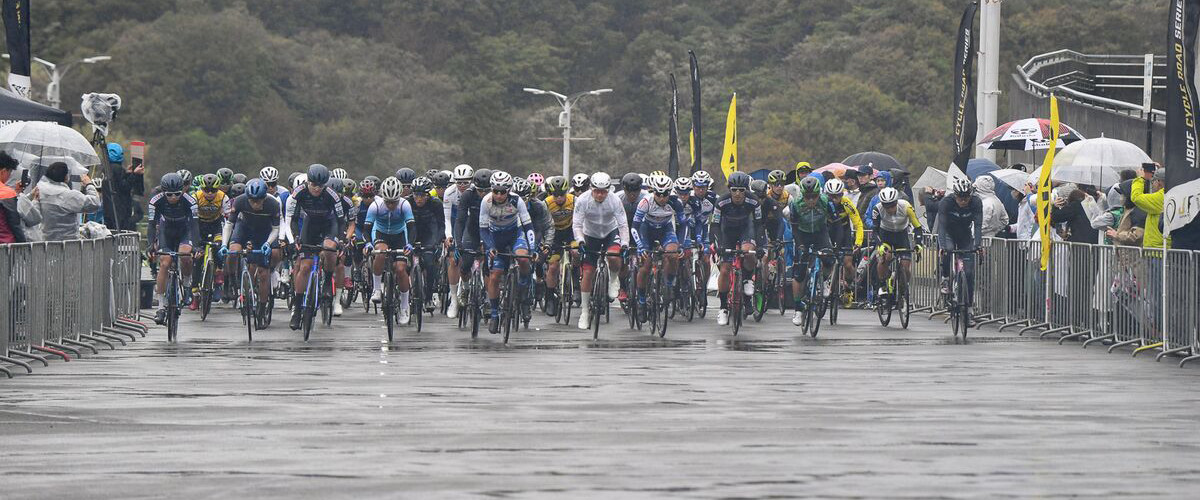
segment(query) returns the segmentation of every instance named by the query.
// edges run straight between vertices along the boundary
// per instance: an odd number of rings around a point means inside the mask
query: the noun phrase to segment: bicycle
[[[215,255],[220,246],[219,242],[211,241],[204,244],[203,250],[201,256],[201,278],[198,289],[199,299],[198,307],[201,321],[205,321],[210,312],[213,299],[216,268],[216,259]]]
[[[178,321],[181,311],[180,300],[184,291],[180,279],[179,252],[155,251],[156,256],[168,256],[171,263],[168,272],[166,287],[164,298],[165,304],[161,305],[166,311],[165,318],[169,342],[173,343],[177,341],[178,327]]]
[[[364,279],[364,274],[363,269],[367,266],[360,260],[356,262],[354,256],[361,254],[364,243],[360,241],[354,241],[347,245],[345,250],[341,253],[340,258],[343,262],[350,261],[351,265],[349,278],[351,279],[351,286],[342,288],[339,299],[343,308],[349,309],[358,297],[363,297],[365,302],[370,302],[364,298],[371,296],[369,290],[364,293],[363,281],[370,281]]]
[[[386,261],[381,279],[383,290],[382,304],[379,310],[384,317],[389,343],[393,342],[395,327],[399,320],[398,292],[394,268],[397,261],[405,260],[408,252],[403,249],[389,249],[387,250],[373,250],[371,256],[382,255],[386,256]]]
[[[753,278],[755,285],[755,293],[753,297],[752,310],[755,322],[761,322],[769,307],[769,301],[772,296],[776,296],[781,316],[784,311],[782,289],[782,276],[776,267],[779,261],[778,254],[779,246],[773,241],[767,244],[763,256],[765,265],[757,268]]]
[[[247,327],[248,340],[252,342],[254,330],[263,329],[269,324],[273,298],[269,296],[267,300],[270,305],[263,311],[257,310],[262,307],[259,302],[257,279],[250,270],[249,255],[264,255],[263,251],[244,248],[239,251],[230,253],[238,257],[240,281],[238,287],[239,294],[237,298],[242,317],[243,324]],[[262,267],[257,272],[265,272]]]
[[[693,245],[684,252],[676,277],[676,284],[674,292],[674,299],[676,303],[671,313],[671,318],[680,313],[684,313],[688,322],[692,322],[695,317],[697,310],[694,291],[695,289],[695,275],[688,269],[684,267],[684,263],[690,263],[695,253],[700,251],[698,246]]]
[[[321,253],[327,251],[325,247],[317,245],[308,245],[300,244],[300,259],[311,258],[313,262],[307,277],[307,285],[302,304],[294,304],[295,307],[301,307],[301,319],[304,341],[309,341],[314,319],[319,308],[322,316],[322,322],[327,326],[331,325],[332,313],[332,296],[326,288],[332,283],[332,272],[321,270]]]
[[[966,260],[963,255],[976,253],[978,250],[949,250],[945,252],[953,257],[952,273],[950,294],[943,296],[949,316],[949,321],[956,340],[960,332],[965,342],[970,324],[970,301],[968,296],[969,286],[966,269]],[[970,259],[973,266],[975,259]]]
[[[651,262],[649,290],[646,306],[651,328],[650,332],[652,336],[657,333],[660,338],[665,337],[671,307],[673,300],[671,296],[672,289],[667,286],[664,274],[665,264],[664,259],[666,255],[679,255],[681,250],[669,251],[663,250],[658,244],[651,252]]]
[[[468,297],[464,306],[466,310],[459,316],[459,328],[465,328],[469,323],[471,328],[471,337],[475,339],[478,335],[479,326],[482,319],[485,294],[484,290],[483,267],[479,258],[483,256],[481,252],[463,249],[459,251],[459,259],[469,258],[473,261],[469,281],[462,284],[467,287],[467,293]]]
[[[811,245],[805,247],[799,256],[801,261],[807,258],[811,259],[808,272],[807,287],[801,292],[805,295],[802,300],[803,313],[802,326],[802,332],[814,338],[818,335],[820,325],[826,311],[829,298],[824,295],[824,281],[821,277],[821,271],[823,260],[832,256],[833,252],[828,249],[823,249],[813,253]]]
[[[746,313],[743,308],[744,303],[742,258],[749,253],[739,248],[731,250],[721,249],[717,252],[723,256],[733,256],[728,278],[729,288],[728,304],[729,308],[729,320],[732,327],[734,337],[738,334]]]
[[[598,340],[598,335],[602,311],[606,317],[609,309],[608,288],[610,271],[607,257],[625,257],[625,252],[617,252],[603,251],[594,253],[598,255],[592,286],[592,294],[590,304],[580,305],[589,307],[590,319],[590,326],[593,331],[593,340]],[[632,304],[636,304],[636,300],[631,297],[628,301]],[[637,274],[631,269],[630,276]],[[626,292],[632,292],[628,288]]]
[[[575,264],[571,258],[572,250],[569,246],[563,248],[560,255],[558,283],[556,292],[557,298],[557,309],[555,316],[557,323],[565,324],[569,324],[570,316],[570,312],[575,300],[574,295],[575,283],[577,279]]]
[[[498,323],[503,332],[503,342],[507,344],[512,330],[519,328],[521,321],[524,317],[524,307],[527,301],[527,297],[533,282],[526,286],[524,293],[516,293],[520,287],[519,282],[518,259],[530,260],[534,257],[530,255],[519,255],[514,253],[496,252],[495,257],[502,257],[510,259],[506,268],[501,275],[499,302],[500,305]],[[528,327],[528,319],[525,319],[526,330]]]
[[[410,309],[410,314],[414,316],[417,326],[417,331],[421,333],[423,326],[423,316],[427,313],[426,308],[426,296],[427,292],[425,282],[428,276],[425,276],[421,256],[422,252],[431,252],[438,247],[432,246],[418,246],[413,249],[409,273],[411,282]]]
[[[843,288],[842,279],[845,256],[853,254],[853,250],[849,250],[844,248],[835,248],[833,251],[834,263],[830,278],[831,284],[831,292],[827,298],[828,301],[829,321],[830,326],[837,324],[839,311],[843,306],[845,299],[843,293],[853,293],[852,289],[848,292],[844,292]]]
[[[641,307],[638,299],[640,291],[636,285],[636,277],[637,271],[640,267],[640,257],[634,252],[629,252],[629,255],[623,255],[623,264],[628,270],[625,277],[621,281],[621,286],[626,292],[626,300],[620,304],[623,310],[627,315],[630,325],[630,329],[641,330],[643,323]]]
[[[912,255],[914,250],[905,248],[890,249],[893,257],[890,261],[888,275],[883,282],[883,286],[876,296],[875,309],[882,326],[889,326],[893,311],[899,312],[902,328],[907,329],[909,324],[912,308],[907,277],[902,275],[901,256],[906,254]],[[882,248],[889,248],[885,243]],[[919,262],[919,253],[917,257]]]
[[[692,277],[693,293],[692,303],[697,315],[702,319],[706,317],[708,306],[708,295],[707,284],[709,279],[709,275],[705,269],[704,261],[707,257],[703,250],[703,246],[697,243],[691,257],[688,270]]]

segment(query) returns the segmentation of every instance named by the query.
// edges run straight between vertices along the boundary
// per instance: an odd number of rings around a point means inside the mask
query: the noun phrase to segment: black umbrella
[[[850,156],[841,162],[846,165],[855,167],[869,165],[877,171],[885,170],[898,169],[908,172],[908,169],[900,164],[894,157],[883,153],[875,152],[861,152]]]

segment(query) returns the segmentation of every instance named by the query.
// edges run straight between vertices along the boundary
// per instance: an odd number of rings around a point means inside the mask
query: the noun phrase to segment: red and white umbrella
[[[1051,129],[1050,119],[1029,118],[1013,121],[1002,125],[985,135],[978,145],[994,150],[1015,150],[1024,151],[1048,149],[1050,141]],[[1084,139],[1079,133],[1064,123],[1059,123],[1059,140],[1055,149],[1064,147],[1068,144]]]

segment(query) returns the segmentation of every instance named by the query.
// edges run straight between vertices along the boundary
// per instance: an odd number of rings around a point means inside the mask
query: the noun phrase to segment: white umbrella
[[[1029,178],[1030,174],[1019,170],[1011,169],[997,169],[988,173],[1008,186],[1016,190],[1023,191],[1025,185]]]
[[[23,152],[39,157],[54,156],[66,156],[74,159],[84,166],[98,165],[100,160],[91,144],[83,135],[71,128],[48,122],[16,122],[0,128],[0,149],[10,153]]]
[[[1137,146],[1128,142],[1103,137],[1094,139],[1088,139],[1070,144],[1055,155],[1051,178],[1057,181],[1091,185],[1104,189],[1120,182],[1120,174],[1122,170],[1140,168],[1142,164],[1152,162],[1151,158]]]
[[[914,191],[927,187],[934,187],[940,189],[945,188],[947,173],[929,165],[922,174],[912,186]]]

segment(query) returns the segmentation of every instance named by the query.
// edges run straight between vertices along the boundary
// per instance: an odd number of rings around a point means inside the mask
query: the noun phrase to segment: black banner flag
[[[1200,27],[1200,0],[1171,0],[1169,25],[1169,51],[1167,89],[1167,111],[1165,149],[1166,187],[1168,191],[1163,212],[1165,231],[1180,230],[1192,222],[1200,211],[1200,167],[1197,160],[1200,155],[1200,138],[1197,127],[1197,103],[1196,72],[1197,38]],[[1196,222],[1176,236],[1177,240],[1193,240],[1200,236],[1200,224]]]
[[[7,49],[10,55],[10,73],[8,79],[10,89],[15,93],[29,100],[31,83],[31,56],[30,33],[29,0],[3,0],[3,15],[6,32]]]
[[[974,29],[975,18],[978,5],[973,1],[965,10],[959,26],[954,65],[954,106],[952,119],[954,128],[953,135],[953,161],[962,171],[966,171],[968,161],[975,146],[975,137],[977,132],[976,111],[976,98],[972,73],[976,51],[976,33]]]
[[[670,75],[671,91],[671,100],[669,122],[669,153],[668,174],[673,180],[679,176],[678,132],[677,114],[678,108],[677,100],[678,96],[675,76],[672,72]]]
[[[702,164],[701,129],[701,84],[697,58],[694,51],[689,50],[690,69],[692,92],[692,127],[690,139],[690,148],[692,157],[691,174],[703,169]]]

